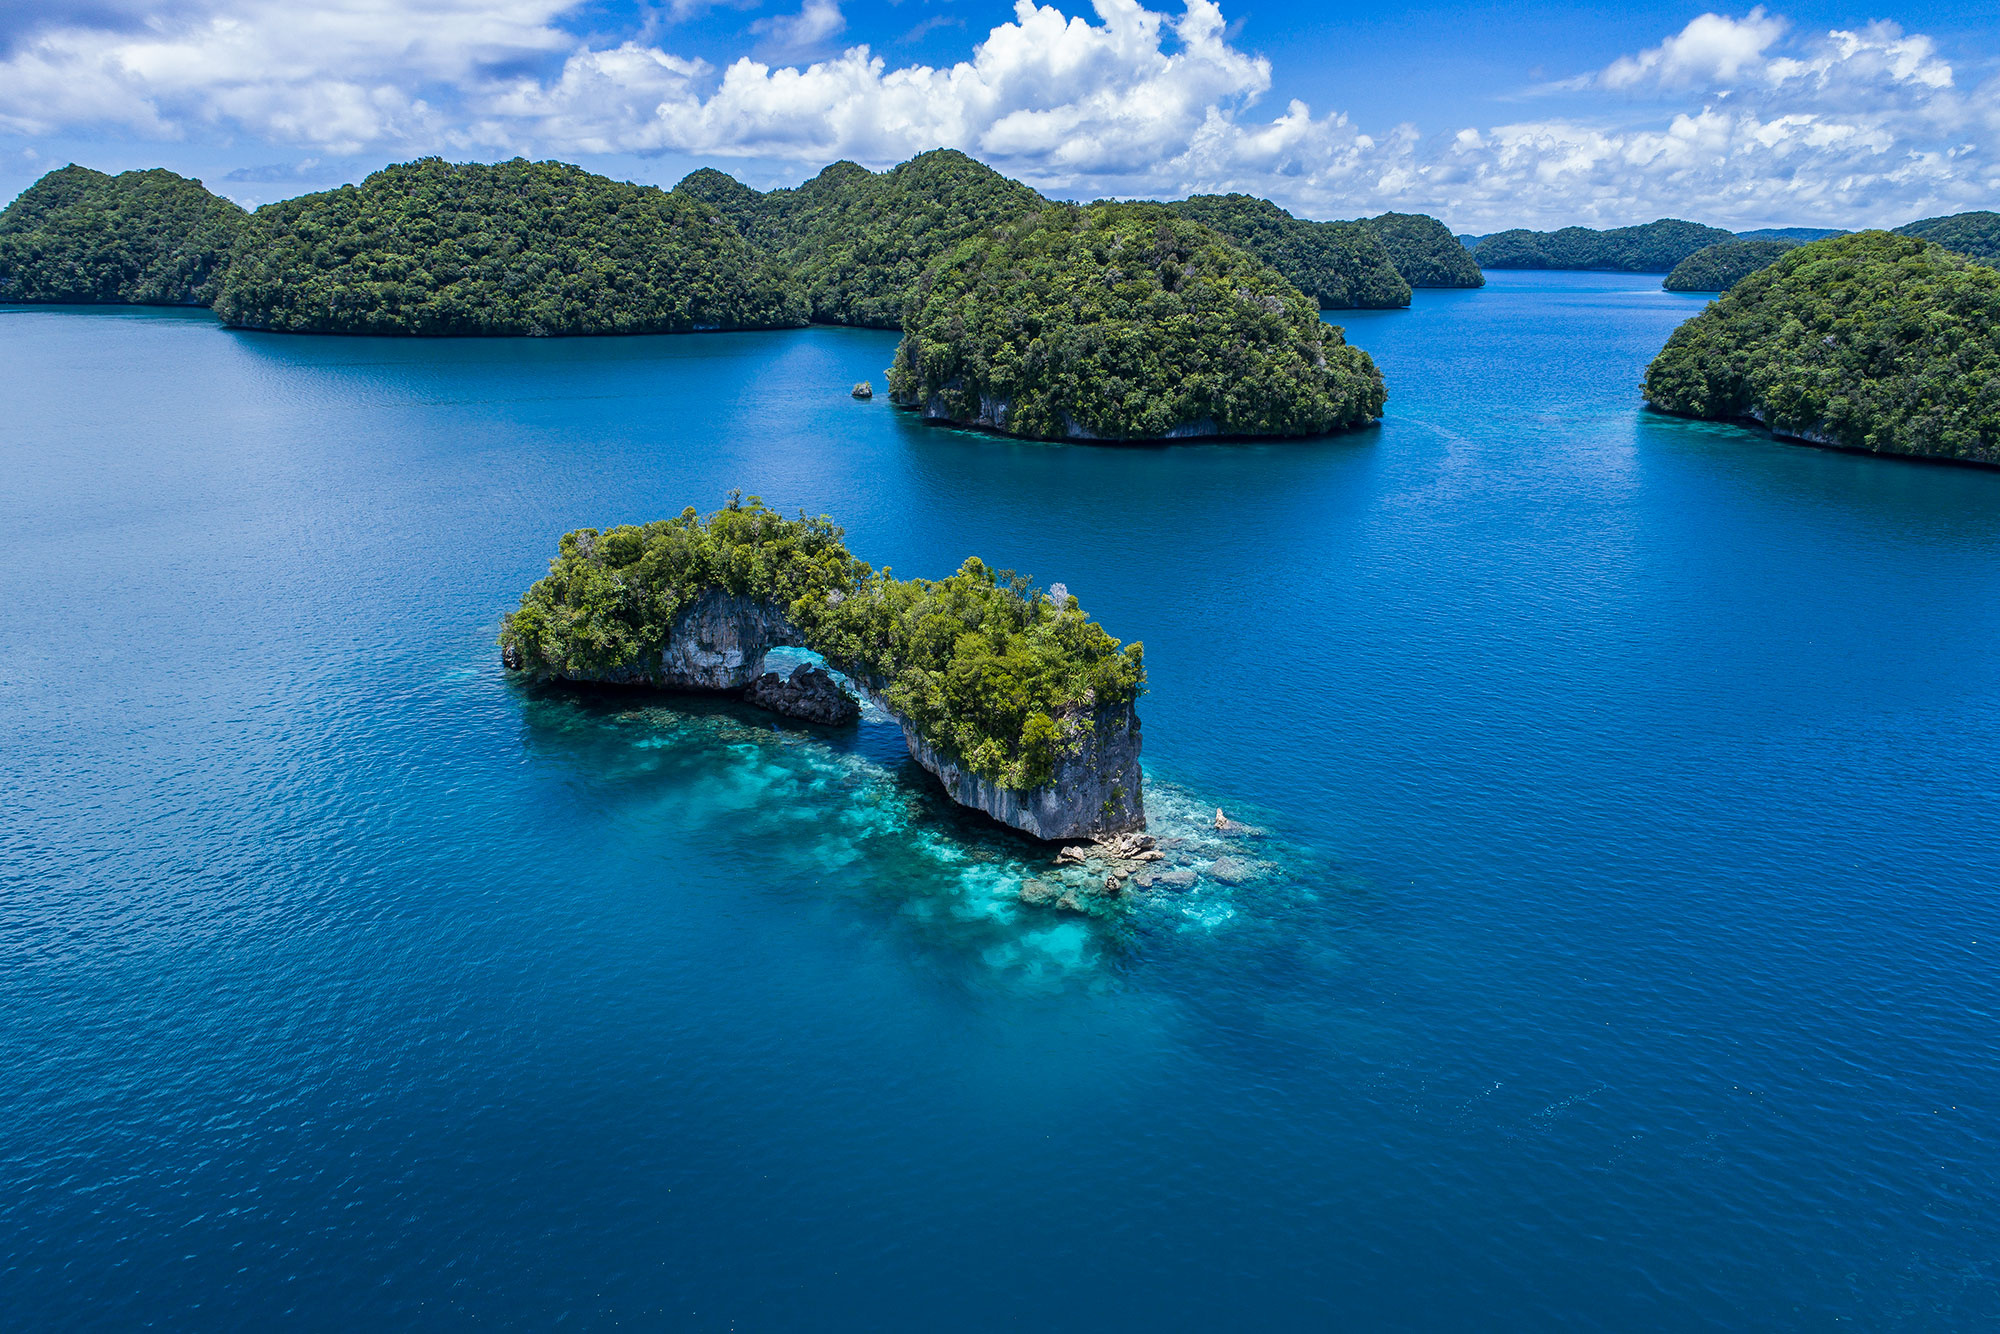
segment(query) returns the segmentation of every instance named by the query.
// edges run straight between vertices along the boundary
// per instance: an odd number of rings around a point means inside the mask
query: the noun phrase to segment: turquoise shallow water
[[[1317,443],[1117,449],[1031,445],[929,429],[845,389],[886,366],[894,340],[865,331],[544,342],[404,342],[235,335],[194,314],[0,308],[0,515],[8,597],[0,660],[0,1308],[22,1324],[105,1328],[644,1323],[701,1329],[986,1327],[1963,1328],[2000,1318],[1995,942],[2000,941],[2000,475],[1833,454],[1639,412],[1638,375],[1692,301],[1625,276],[1502,274],[1482,293],[1420,293],[1413,309],[1344,319],[1391,378],[1391,417],[1379,430]],[[905,574],[943,574],[969,553],[1068,585],[1115,634],[1147,643],[1149,804],[1163,829],[1192,835],[1217,804],[1269,831],[1247,847],[1252,873],[1088,919],[1017,904],[1035,850],[943,806],[882,724],[846,737],[783,730],[726,702],[522,690],[501,677],[492,632],[565,529],[712,507],[731,486],[839,518],[858,553]]]

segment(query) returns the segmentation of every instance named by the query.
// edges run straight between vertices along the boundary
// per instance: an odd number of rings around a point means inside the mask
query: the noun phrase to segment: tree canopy
[[[1427,215],[1389,212],[1373,218],[1359,220],[1358,224],[1373,233],[1406,283],[1413,288],[1479,288],[1486,283],[1482,272],[1465,248],[1440,221]]]
[[[1410,284],[1401,276],[1376,232],[1364,224],[1301,220],[1266,199],[1238,193],[1223,195],[1198,195],[1165,206],[1226,236],[1277,271],[1316,302],[1320,309],[1391,308],[1407,306],[1411,299]]]
[[[1716,420],[1755,419],[1780,434],[1861,450],[2000,463],[2000,273],[1919,238],[1868,231],[1803,245],[1745,278],[1674,333],[1646,373],[1644,396],[1663,411]]]
[[[815,322],[897,329],[918,276],[931,262],[966,239],[1044,208],[1048,202],[1032,189],[955,150],[933,150],[879,174],[847,161],[835,162],[798,188],[759,193],[720,172],[706,169],[689,175],[675,190],[716,206],[748,240],[775,258],[804,294]]]
[[[298,332],[447,335],[568,335],[784,327],[805,323],[804,305],[775,263],[752,249],[716,209],[689,196],[608,179],[566,164],[518,159],[498,164],[453,164],[432,157],[376,172],[360,184],[268,205],[253,214],[215,303],[218,314],[237,326]]]
[[[1676,265],[1663,282],[1663,288],[1678,292],[1719,292],[1727,290],[1743,277],[1774,262],[1798,243],[1787,240],[1739,240],[1722,242],[1703,248]]]
[[[1920,220],[1896,229],[1898,234],[1920,237],[1984,264],[2000,266],[2000,212],[1975,211]]]
[[[200,183],[163,169],[124,172],[114,177],[74,164],[49,172],[0,212],[0,301],[208,305],[246,215],[235,203],[211,194]]]
[[[1484,269],[1599,270],[1666,273],[1701,248],[1737,238],[1729,231],[1675,219],[1661,219],[1648,224],[1607,230],[1573,227],[1547,232],[1516,229],[1489,235],[1478,243],[1472,257]]]
[[[974,557],[944,580],[898,579],[853,558],[828,517],[785,519],[751,496],[704,518],[690,507],[674,520],[565,534],[547,576],[530,587],[499,636],[509,663],[540,679],[593,680],[641,664],[663,652],[678,614],[706,591],[719,590],[775,604],[797,625],[807,646],[878,691],[924,740],[999,786],[1021,790],[1047,783],[1060,753],[1089,732],[1096,712],[1130,705],[1144,689],[1143,648],[1120,643],[1084,614],[1073,596],[1044,594],[1010,571],[995,571]]]
[[[1178,435],[1308,435],[1361,425],[1380,415],[1385,395],[1380,375],[1367,353],[1346,344],[1339,329],[1320,320],[1314,303],[1273,269],[1210,229],[1156,204],[1057,206],[962,245],[921,279],[890,374],[892,398],[932,416],[1036,438],[1158,439]]]

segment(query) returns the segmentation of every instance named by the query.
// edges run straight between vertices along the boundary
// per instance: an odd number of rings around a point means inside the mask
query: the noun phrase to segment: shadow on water
[[[1148,778],[1149,825],[1164,854],[1119,895],[1100,892],[1110,867],[1099,861],[1059,864],[1055,849],[953,804],[930,774],[908,757],[899,727],[877,715],[848,730],[787,721],[724,696],[515,683],[525,745],[531,756],[562,766],[600,817],[626,837],[691,850],[686,854],[741,868],[742,879],[836,903],[952,971],[1009,976],[1030,985],[1098,987],[1185,953],[1187,941],[1201,942],[1196,952],[1251,946],[1258,971],[1296,967],[1285,921],[1321,907],[1342,881],[1329,859],[1258,824],[1229,835],[1214,829],[1215,803],[1176,784]],[[1023,902],[1023,887],[1037,881],[1066,904]]]

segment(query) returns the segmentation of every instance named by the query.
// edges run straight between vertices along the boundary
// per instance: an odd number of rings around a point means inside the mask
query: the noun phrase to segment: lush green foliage
[[[1954,252],[1988,265],[2000,266],[2000,212],[1975,211],[1920,220],[1896,229],[1898,234],[1920,237]]]
[[[1732,232],[1673,219],[1661,219],[1649,224],[1601,231],[1573,226],[1548,233],[1517,229],[1484,237],[1472,254],[1483,269],[1532,269],[1599,270],[1666,273],[1693,253],[1710,245],[1736,238]]]
[[[804,307],[774,264],[757,254],[714,209],[690,197],[609,179],[560,163],[452,164],[433,158],[385,169],[352,186],[269,205],[253,215],[215,306],[232,325],[289,331],[385,334],[597,334],[777,327],[804,323]]]
[[[1870,231],[1803,245],[1745,279],[1674,333],[1645,376],[1645,397],[1662,410],[1717,420],[1755,418],[1777,432],[1858,449],[2000,463],[2000,273],[1917,238]]]
[[[1359,225],[1375,234],[1399,274],[1411,288],[1475,288],[1485,285],[1483,273],[1462,244],[1440,221],[1427,215],[1392,212],[1359,221]]]
[[[1022,790],[1048,782],[1061,750],[1088,733],[1096,710],[1129,705],[1144,688],[1143,651],[1139,643],[1123,646],[1085,616],[1072,596],[1041,595],[1024,579],[971,559],[946,580],[901,580],[852,558],[828,518],[784,519],[751,496],[703,519],[692,508],[670,521],[564,535],[548,575],[529,589],[500,632],[509,660],[537,677],[588,680],[631,671],[666,647],[675,617],[705,591],[720,590],[775,603],[798,625],[807,646],[881,693],[924,740],[1000,786]]]
[[[1201,195],[1166,205],[1176,213],[1209,227],[1238,243],[1316,301],[1320,309],[1407,307],[1411,299],[1410,286],[1399,273],[1375,231],[1359,223],[1319,222],[1298,219],[1270,201],[1243,194]]]
[[[1786,240],[1730,240],[1706,247],[1677,264],[1663,282],[1663,288],[1678,292],[1719,292],[1727,290],[1743,277],[1774,262],[1798,243]]]
[[[1843,229],[1800,227],[1754,229],[1736,233],[1739,240],[1777,240],[1804,243],[1849,234]]]
[[[206,305],[213,299],[215,284],[246,218],[239,206],[209,193],[200,183],[161,169],[125,172],[114,177],[72,164],[45,175],[0,213],[0,301]]]
[[[1206,431],[1227,435],[1306,435],[1360,425],[1380,415],[1385,395],[1380,375],[1367,354],[1344,343],[1340,330],[1321,321],[1314,303],[1273,270],[1211,230],[1156,204],[1057,206],[964,245],[922,278],[889,379],[895,402],[1034,438],[1150,439]]]
[[[755,244],[777,258],[806,295],[814,322],[899,328],[907,300],[924,268],[966,239],[1044,208],[1047,202],[1033,190],[954,150],[935,150],[877,175],[849,161],[835,162],[799,188],[759,194],[719,172],[704,170],[692,174],[675,189],[715,205]]]

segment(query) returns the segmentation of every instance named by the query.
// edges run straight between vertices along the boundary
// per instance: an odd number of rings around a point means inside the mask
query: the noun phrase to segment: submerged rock
[[[860,705],[824,668],[808,663],[795,666],[789,678],[782,678],[775,672],[766,672],[752,683],[743,694],[747,702],[781,715],[829,726],[849,726],[860,720]]]
[[[1059,891],[1056,887],[1042,880],[1030,878],[1023,883],[1019,892],[1020,901],[1027,904],[1036,905],[1048,904],[1056,899]]]
[[[1210,878],[1226,884],[1240,884],[1252,877],[1254,873],[1252,866],[1244,860],[1229,855],[1216,860],[1207,867],[1205,872]]]

